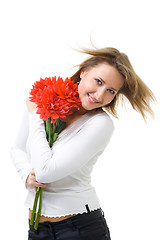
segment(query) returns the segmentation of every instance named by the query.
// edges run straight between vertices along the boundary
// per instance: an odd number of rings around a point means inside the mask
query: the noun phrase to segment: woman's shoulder
[[[103,120],[106,121],[113,123],[113,121],[109,115],[105,110],[101,109],[95,109],[94,111],[89,114],[95,118],[101,119],[105,119]]]
[[[97,109],[88,113],[88,124],[93,123],[97,126],[101,126],[103,128],[110,127],[108,128],[114,129],[114,123],[113,121],[107,112],[101,109]]]

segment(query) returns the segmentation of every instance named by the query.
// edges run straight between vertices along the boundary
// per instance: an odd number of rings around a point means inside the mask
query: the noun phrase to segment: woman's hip
[[[39,223],[38,229],[34,231],[34,226],[30,226],[29,235],[29,240],[39,239],[43,240],[49,240],[53,239],[58,240],[68,240],[66,239],[79,240],[81,239],[86,240],[110,240],[110,234],[109,229],[107,224],[102,210],[98,208],[98,210],[91,211],[87,213],[79,214],[77,215],[61,221],[59,222],[49,222]]]

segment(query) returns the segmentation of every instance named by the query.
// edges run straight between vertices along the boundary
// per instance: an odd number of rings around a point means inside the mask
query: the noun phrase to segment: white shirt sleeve
[[[90,118],[76,134],[71,138],[63,144],[63,146],[54,152],[54,146],[52,150],[48,144],[46,137],[44,122],[37,113],[30,113],[29,120],[29,135],[28,144],[30,152],[32,165],[35,171],[37,181],[43,183],[47,183],[56,181],[65,177],[77,171],[87,163],[91,159],[99,153],[103,151],[107,144],[113,132],[114,127],[112,120],[108,117],[103,116]]]
[[[10,152],[11,159],[17,171],[20,175],[24,184],[26,183],[26,179],[28,175],[32,168],[31,169],[31,165],[27,156],[26,149],[26,144],[29,132],[29,126],[28,111],[27,106],[24,112],[21,123],[15,140]]]

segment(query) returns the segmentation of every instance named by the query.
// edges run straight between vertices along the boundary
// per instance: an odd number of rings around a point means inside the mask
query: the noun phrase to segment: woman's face
[[[82,107],[87,110],[91,110],[96,108],[103,107],[110,103],[116,95],[120,88],[123,86],[124,80],[123,76],[112,66],[106,63],[102,63],[92,68],[87,71],[81,72],[80,76],[81,80],[78,86],[78,90],[80,99],[82,104]]]

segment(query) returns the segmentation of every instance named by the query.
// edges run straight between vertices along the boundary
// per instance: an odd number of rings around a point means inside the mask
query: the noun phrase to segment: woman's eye
[[[96,79],[97,83],[100,85],[103,83],[98,79]]]
[[[111,94],[115,94],[115,91],[111,89],[108,89],[108,90]]]

